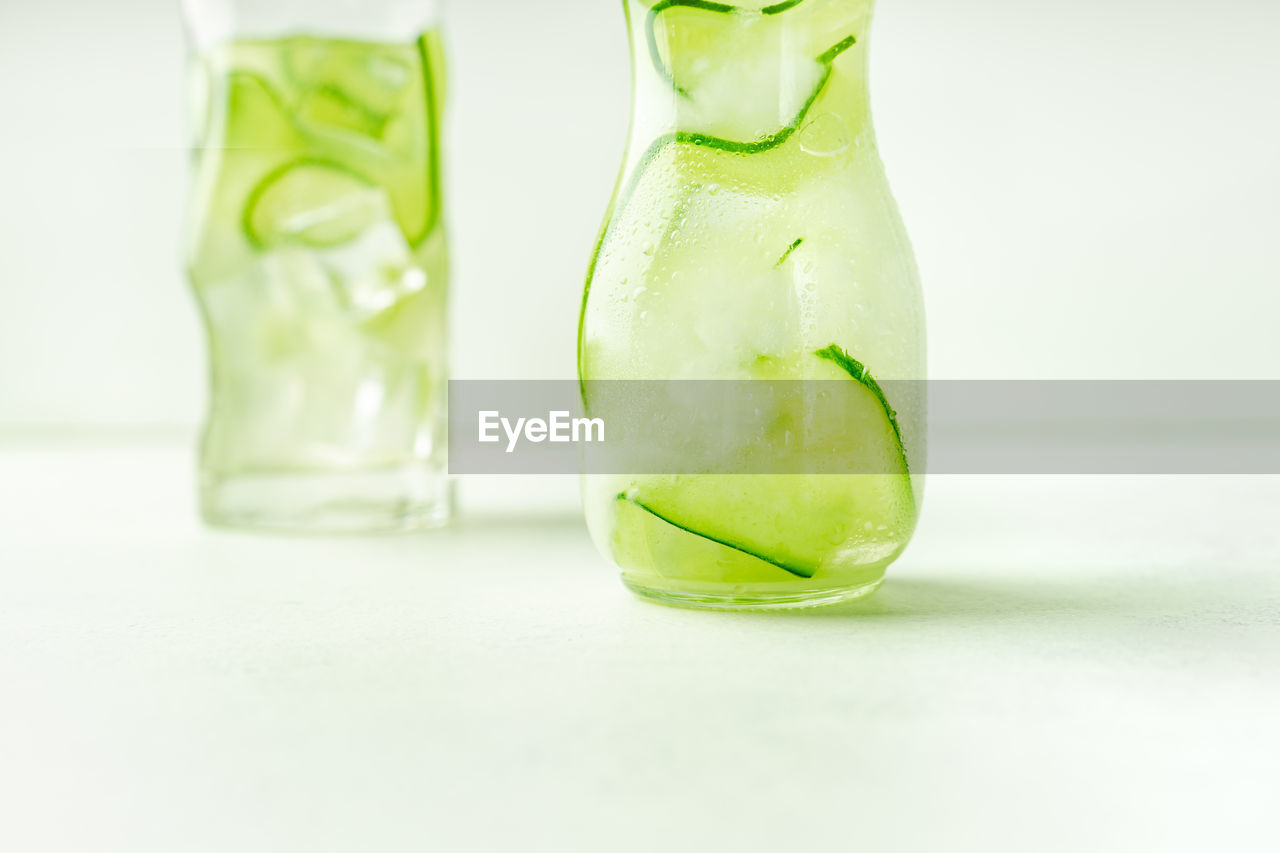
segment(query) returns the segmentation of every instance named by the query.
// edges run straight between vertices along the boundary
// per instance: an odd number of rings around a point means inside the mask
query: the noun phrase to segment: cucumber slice
[[[233,186],[235,193],[219,192],[235,204],[235,214],[225,220],[237,224],[251,220],[248,204],[270,174],[302,159],[324,162],[384,189],[400,227],[410,245],[417,248],[429,238],[440,219],[439,79],[443,64],[438,36],[427,33],[414,44],[385,44],[300,37],[275,42],[237,41],[215,51],[209,72],[227,75],[224,126],[211,128],[218,145],[235,154],[218,165],[220,183]],[[249,227],[237,237],[255,248],[263,241],[264,229]],[[326,244],[334,238],[321,235],[320,242]]]
[[[804,242],[804,238],[797,238],[787,249],[775,264],[775,268],[781,268],[790,258],[793,253],[802,246]]]
[[[386,194],[371,181],[340,164],[322,161],[296,160],[268,174],[251,193],[245,205],[244,232],[256,248],[265,248],[284,243],[298,242],[315,247],[327,247],[350,242],[376,222],[390,218]]]
[[[289,110],[278,90],[264,76],[244,71],[234,71],[227,76],[223,115],[224,124],[220,141],[223,147],[230,150],[265,152],[276,152],[296,150],[300,140],[289,116]]]
[[[667,521],[624,493],[614,502],[611,551],[628,571],[661,575],[679,570],[671,579],[691,583],[774,584],[789,577],[804,577],[803,569],[779,565],[748,552],[736,543],[716,541]]]
[[[422,245],[436,228],[442,215],[440,131],[442,90],[439,77],[444,67],[441,44],[437,34],[431,33],[421,37],[413,48],[414,72],[399,108],[391,112],[381,133],[379,149],[383,156],[370,158],[367,172],[371,178],[388,190],[396,216],[410,245],[416,248]]]
[[[798,398],[794,408],[775,413],[776,430],[804,436],[803,457],[820,470],[827,459],[831,474],[696,474],[638,478],[618,499],[615,552],[626,562],[654,565],[671,564],[671,548],[693,536],[705,543],[687,542],[689,548],[706,551],[706,542],[718,546],[716,559],[677,559],[684,580],[716,581],[728,570],[736,582],[744,583],[743,570],[768,578],[770,568],[810,579],[829,566],[838,566],[846,554],[856,553],[862,563],[889,558],[909,535],[916,516],[909,466],[897,417],[883,390],[863,365],[834,344],[813,356],[830,366],[831,375],[852,378],[840,407],[845,417],[816,422]],[[648,547],[668,550],[666,559],[650,561]],[[850,469],[878,472],[843,474]]]
[[[440,171],[439,148],[440,94],[438,77],[443,67],[438,36],[430,33],[411,46],[299,38],[290,45],[284,61],[285,72],[296,95],[295,121],[311,156],[338,163],[386,189],[407,241],[416,247],[426,239],[440,219]]]
[[[799,128],[831,79],[833,61],[857,43],[857,33],[865,23],[867,7],[844,0],[790,0],[765,6],[731,5],[699,0],[660,0],[648,12],[647,33],[652,59],[659,73],[678,92],[678,140],[741,153],[755,153],[784,144]]]
[[[863,364],[851,356],[840,346],[833,344],[828,347],[815,353],[817,357],[835,364],[866,389],[877,400],[887,417],[895,438],[897,450],[902,460],[904,472],[909,472],[907,457],[897,413],[888,399],[883,389]]]
[[[195,188],[197,221],[191,248],[192,274],[197,283],[208,284],[236,276],[255,248],[246,238],[241,223],[246,200],[262,180],[263,176],[302,155],[302,140],[293,124],[282,95],[266,76],[255,72],[233,71],[211,92],[208,131],[198,155],[199,170]],[[214,57],[214,63],[226,63],[222,57]],[[216,64],[209,73],[218,73]]]

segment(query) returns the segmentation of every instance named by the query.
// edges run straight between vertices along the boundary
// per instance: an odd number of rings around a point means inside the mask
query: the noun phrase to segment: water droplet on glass
[[[801,148],[811,155],[828,157],[838,155],[850,148],[851,140],[845,120],[836,113],[827,113],[812,120],[802,128],[798,136]]]

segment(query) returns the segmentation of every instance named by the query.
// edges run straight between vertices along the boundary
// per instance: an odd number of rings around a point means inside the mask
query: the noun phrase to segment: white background
[[[317,853],[695,850],[1108,851],[1277,851],[1275,757],[1280,749],[1280,478],[933,478],[921,531],[879,595],[851,608],[765,617],[673,611],[635,601],[587,539],[571,480],[467,481],[459,524],[435,534],[392,539],[276,539],[218,533],[198,524],[190,436],[204,405],[203,339],[178,263],[186,170],[177,0],[0,0],[0,850]],[[1274,322],[1280,311],[1280,4],[1273,0],[882,0],[872,59],[881,146],[919,253],[931,314],[932,371],[939,377],[1280,377]],[[571,377],[581,281],[622,152],[628,112],[628,62],[619,0],[452,0],[451,214],[456,246],[455,363],[461,377]]]
[[[1280,311],[1280,71],[1280,5],[1270,0],[1226,0],[1213,6],[1177,0],[883,0],[878,13],[872,60],[880,144],[918,252],[930,312],[931,372],[941,378],[1280,378],[1274,323]],[[187,427],[201,419],[205,390],[202,334],[180,270],[181,215],[186,177],[182,74],[184,50],[176,0],[50,0],[40,3],[0,3],[0,417],[0,425],[135,425]],[[450,214],[455,246],[454,366],[460,377],[570,378],[582,277],[621,157],[628,118],[628,55],[619,0],[453,0],[450,11]]]
[[[1280,478],[933,478],[922,532],[876,597],[849,607],[775,615],[695,613],[643,604],[628,593],[585,536],[581,519],[529,479],[484,496],[451,529],[419,537],[323,540],[225,535],[201,527],[189,508],[195,478],[186,447],[137,445],[126,451],[47,446],[0,452],[0,849],[17,853],[910,853],[1274,853],[1280,846],[1275,814],[1280,708]]]

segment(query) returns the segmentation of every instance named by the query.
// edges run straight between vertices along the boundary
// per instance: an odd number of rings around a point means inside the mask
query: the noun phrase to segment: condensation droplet
[[[812,120],[802,128],[798,136],[799,144],[804,151],[813,155],[827,157],[839,155],[851,146],[851,138],[846,124],[842,117],[835,113],[827,113]]]

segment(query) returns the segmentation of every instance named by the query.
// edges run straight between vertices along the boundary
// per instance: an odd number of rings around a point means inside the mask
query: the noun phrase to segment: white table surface
[[[64,446],[10,441],[0,447],[0,849],[100,851],[886,851],[1280,850],[1280,478],[935,478],[920,535],[879,596],[858,606],[796,615],[702,614],[633,601],[585,536],[572,481],[466,482],[461,523],[442,534],[383,539],[275,539],[207,532],[194,520],[189,455],[181,443]]]

